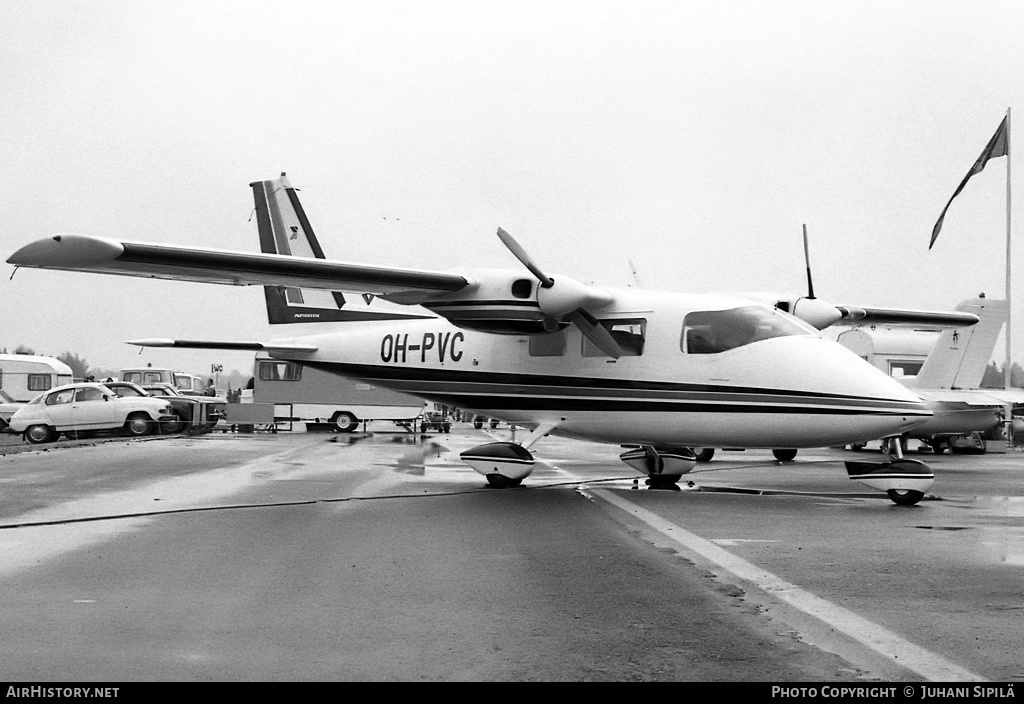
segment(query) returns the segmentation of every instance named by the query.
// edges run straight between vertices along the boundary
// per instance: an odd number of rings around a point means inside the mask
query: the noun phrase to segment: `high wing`
[[[250,253],[209,248],[192,248],[111,239],[75,234],[59,234],[32,242],[18,250],[7,259],[7,263],[17,266],[144,277],[229,285],[289,286],[333,290],[340,289],[383,296],[399,294],[414,298],[462,290],[471,285],[465,277],[449,273],[363,265],[328,260],[259,253]]]
[[[979,322],[978,316],[962,311],[952,312],[846,305],[834,305],[815,296],[810,261],[807,227],[803,224],[803,245],[807,277],[808,291],[806,296],[789,297],[785,296],[762,294],[756,295],[761,301],[798,317],[820,330],[833,325],[872,325],[903,326],[933,329],[945,329],[972,326]]]
[[[965,327],[975,325],[979,319],[977,315],[968,312],[954,311],[935,311],[842,305],[837,305],[836,309],[843,315],[836,324],[906,326],[930,328],[946,328]]]
[[[283,172],[279,178],[252,183],[263,252],[253,253],[117,240],[74,234],[62,234],[32,242],[11,255],[7,262],[16,266],[156,278],[228,285],[255,285],[285,289],[316,289],[371,294],[393,303],[422,306],[460,326],[500,334],[532,334],[555,331],[573,325],[609,357],[617,358],[622,352],[612,335],[592,313],[614,302],[611,292],[561,276],[547,276],[510,235],[499,228],[498,237],[528,271],[529,277],[521,270],[491,270],[475,272],[473,277],[443,272],[363,265],[325,259],[293,188]],[[304,251],[303,241],[312,244],[311,252]]]

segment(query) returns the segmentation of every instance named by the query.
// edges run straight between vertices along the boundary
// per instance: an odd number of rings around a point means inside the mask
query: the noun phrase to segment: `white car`
[[[58,387],[34,398],[11,417],[10,431],[21,434],[31,443],[45,443],[56,439],[60,433],[79,435],[102,430],[121,430],[128,436],[142,436],[154,431],[160,423],[176,419],[167,400],[149,397],[122,398],[101,383],[75,383]]]

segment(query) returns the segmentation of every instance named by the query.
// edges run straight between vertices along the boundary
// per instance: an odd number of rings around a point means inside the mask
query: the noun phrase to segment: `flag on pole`
[[[1008,151],[1007,117],[1005,117],[979,157],[969,171],[950,199],[933,228],[929,249],[934,245],[942,225],[945,214],[953,200],[963,189],[970,178],[983,170],[989,159],[1007,155]]]

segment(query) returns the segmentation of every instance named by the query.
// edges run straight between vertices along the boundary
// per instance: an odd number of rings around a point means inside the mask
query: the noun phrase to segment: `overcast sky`
[[[953,203],[934,249],[927,250],[931,229],[945,204],[1011,106],[1017,134],[1024,136],[1024,3],[988,1],[556,1],[187,2],[0,0],[0,214],[0,263],[23,244],[59,232],[259,251],[249,183],[287,172],[330,259],[440,269],[517,265],[494,234],[499,225],[513,234],[545,269],[608,285],[627,284],[631,259],[647,287],[687,291],[804,291],[801,225],[808,224],[817,296],[839,303],[946,309],[982,291],[999,298],[1004,292],[1007,158],[992,160]],[[0,281],[0,348],[24,344],[46,355],[71,350],[100,368],[151,363],[206,375],[212,362],[247,372],[251,354],[136,349],[123,340],[158,336],[258,340],[291,334],[267,325],[261,290],[19,269],[6,265]],[[1024,214],[1023,152],[1013,163],[1017,224]],[[1014,357],[1024,359],[1024,316],[1014,317]],[[1021,228],[1015,224],[1014,278],[1024,277]]]

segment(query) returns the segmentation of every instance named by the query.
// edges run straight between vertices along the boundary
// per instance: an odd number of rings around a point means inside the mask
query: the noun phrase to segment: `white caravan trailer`
[[[350,432],[356,429],[361,421],[386,420],[412,427],[418,417],[424,412],[426,405],[424,401],[415,397],[352,380],[299,364],[257,356],[255,363],[252,400],[256,404],[273,404],[275,422],[282,423],[296,421],[304,422],[333,423],[339,431]]]
[[[61,385],[72,383],[73,370],[67,365],[52,357],[16,354],[0,354],[0,430],[7,428],[11,416],[22,406],[39,394]]]

